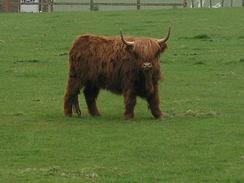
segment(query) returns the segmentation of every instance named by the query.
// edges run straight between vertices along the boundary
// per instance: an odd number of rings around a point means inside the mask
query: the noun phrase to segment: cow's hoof
[[[68,114],[66,113],[63,115],[66,117],[72,117],[72,113],[70,114],[69,112]]]
[[[81,113],[77,113],[77,117],[80,118],[81,117]]]
[[[78,117],[81,117],[81,111],[79,110],[77,110],[75,111]]]
[[[100,117],[102,115],[99,113],[97,114],[93,114],[92,117]]]
[[[97,112],[90,112],[90,115],[94,117],[100,117],[101,116],[100,112],[96,111]]]
[[[124,116],[125,120],[133,120],[134,116],[133,114],[125,114]]]
[[[155,114],[152,115],[156,118],[154,119],[158,119],[159,120],[164,118],[165,114],[162,112]]]
[[[67,117],[72,117],[72,107],[71,109],[69,108],[64,108],[64,116]]]

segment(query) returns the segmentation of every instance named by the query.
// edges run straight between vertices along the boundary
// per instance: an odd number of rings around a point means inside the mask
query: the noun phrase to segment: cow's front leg
[[[134,91],[132,90],[134,89],[129,89],[125,91],[124,92],[124,97],[125,109],[124,116],[126,120],[133,119],[134,115],[134,109],[136,102],[136,96]]]
[[[96,100],[99,93],[99,88],[95,86],[90,85],[92,84],[88,84],[85,86],[84,93],[86,102],[88,107],[89,113],[93,116],[100,116],[100,114],[97,108]]]
[[[163,116],[163,114],[160,109],[159,105],[160,101],[159,102],[158,87],[157,83],[154,87],[154,89],[153,93],[148,96],[147,98],[148,104],[152,114],[155,118],[162,118]]]

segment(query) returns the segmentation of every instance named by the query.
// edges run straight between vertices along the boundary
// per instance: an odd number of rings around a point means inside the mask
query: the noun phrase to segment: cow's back
[[[128,70],[131,66],[131,62],[125,50],[125,46],[121,41],[119,37],[105,37],[89,35],[84,35],[77,38],[74,42],[72,47],[70,51],[70,64],[75,70],[75,71],[83,83],[87,81],[96,83],[96,84],[100,85],[99,87],[107,89],[117,93],[121,93],[123,83],[122,83],[125,76],[124,70]]]

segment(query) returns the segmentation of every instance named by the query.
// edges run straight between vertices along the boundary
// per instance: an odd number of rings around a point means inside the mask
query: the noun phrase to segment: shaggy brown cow
[[[167,35],[164,39],[141,38],[123,37],[122,32],[120,37],[107,37],[91,35],[87,35],[79,36],[74,42],[69,54],[69,71],[68,82],[64,100],[64,112],[65,116],[72,116],[72,107],[79,117],[81,113],[80,111],[78,97],[80,89],[84,88],[84,94],[89,112],[92,116],[99,116],[100,114],[96,105],[96,100],[100,89],[106,89],[118,94],[123,94],[125,105],[125,119],[132,119],[134,116],[134,109],[136,102],[136,97],[139,96],[146,99],[153,116],[156,118],[160,118],[163,114],[160,110],[159,106],[158,83],[161,77],[160,70],[160,55],[167,47],[166,41],[169,39],[170,33],[170,28]]]

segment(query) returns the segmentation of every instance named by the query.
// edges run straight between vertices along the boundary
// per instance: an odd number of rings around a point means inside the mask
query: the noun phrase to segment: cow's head
[[[132,54],[133,60],[134,60],[136,65],[138,65],[138,69],[143,73],[145,81],[145,88],[147,92],[150,96],[154,91],[154,84],[152,83],[158,82],[156,81],[160,79],[160,54],[164,52],[167,47],[167,40],[169,39],[170,35],[170,27],[169,29],[166,37],[162,39],[157,39],[143,38],[135,39],[132,41],[126,41],[121,31],[121,39],[124,44],[125,44],[128,51],[131,56]]]
[[[166,37],[162,39],[156,39],[144,38],[136,39],[132,41],[126,41],[121,31],[121,39],[128,49],[127,49],[133,56],[133,57],[140,66],[141,69],[145,71],[149,71],[150,70],[154,68],[152,67],[159,67],[159,64],[160,54],[164,52],[164,51],[167,47],[167,40],[169,39],[170,35],[170,27],[169,29]]]

